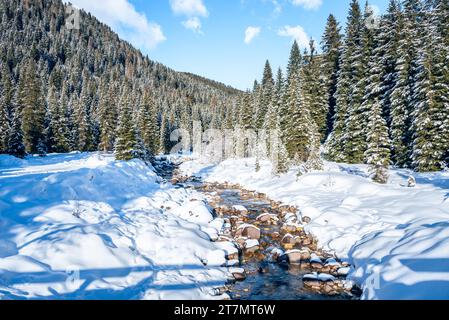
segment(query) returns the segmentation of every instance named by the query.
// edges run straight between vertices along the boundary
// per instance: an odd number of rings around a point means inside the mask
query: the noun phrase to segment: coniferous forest
[[[305,171],[319,169],[323,158],[337,162],[370,164],[376,181],[383,182],[386,178],[386,168],[390,165],[422,171],[440,171],[449,165],[449,0],[391,0],[387,12],[375,21],[368,3],[363,8],[357,0],[352,1],[344,29],[334,16],[330,15],[320,44],[310,40],[310,47],[303,52],[295,41],[292,47],[287,70],[273,70],[267,60],[261,81],[255,81],[253,90],[244,93],[222,84],[192,74],[176,72],[146,57],[89,14],[82,12],[80,30],[65,29],[65,6],[60,0],[9,0],[0,2],[0,152],[22,157],[28,154],[64,153],[74,151],[115,151],[117,159],[126,160],[134,158],[151,159],[153,155],[168,152],[173,145],[169,133],[180,127],[192,132],[192,122],[201,121],[202,128],[229,129],[279,130],[281,140],[277,154],[279,160],[274,174],[286,172],[292,165],[301,165]],[[250,147],[241,142],[237,134],[234,148]]]

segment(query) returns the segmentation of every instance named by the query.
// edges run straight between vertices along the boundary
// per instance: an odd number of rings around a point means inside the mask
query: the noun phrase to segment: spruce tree
[[[411,166],[411,157],[413,145],[412,140],[413,133],[412,129],[413,115],[415,108],[415,103],[414,99],[415,93],[414,80],[416,76],[418,54],[417,53],[417,29],[421,27],[418,21],[418,14],[421,10],[419,1],[415,0],[404,0],[404,12],[397,17],[398,28],[401,30],[398,43],[398,57],[395,68],[395,84],[391,94],[391,109],[390,114],[391,120],[390,129],[390,133],[392,141],[392,156],[394,164],[398,166],[405,167]]]
[[[117,111],[115,87],[110,85],[109,89],[104,88],[101,95],[99,103],[99,107],[100,135],[100,147],[103,152],[107,152],[112,151],[114,146],[115,142],[117,123]]]
[[[276,82],[274,87],[271,101],[269,105],[269,109],[266,116],[265,123],[265,128],[268,130],[276,130],[277,126],[278,118],[283,100],[284,86],[284,80],[282,71],[279,67],[277,74]]]
[[[0,92],[0,153],[6,153],[7,151],[8,138],[8,134],[10,127],[10,121],[8,117],[7,107],[6,105],[4,96],[2,92]]]
[[[20,79],[19,89],[20,88],[18,101],[19,111],[22,115],[22,127],[24,143],[26,152],[32,154],[43,154],[46,152],[45,147],[45,118],[46,112],[42,97],[41,86],[39,79],[37,77],[36,64],[34,60],[29,59],[23,74]]]
[[[352,0],[349,13],[344,42],[340,59],[340,69],[337,84],[337,91],[335,95],[336,101],[336,107],[332,134],[330,136],[326,147],[328,156],[331,160],[342,162],[353,160],[347,153],[350,149],[345,143],[349,141],[346,135],[348,132],[347,123],[349,114],[356,108],[360,102],[360,95],[357,97],[353,97],[353,92],[355,85],[359,82],[360,78],[361,62],[360,63],[361,53],[362,16],[360,7],[357,0]]]
[[[167,154],[170,150],[170,128],[166,113],[167,112],[163,112],[162,114],[160,127],[159,142],[159,153],[163,154]]]
[[[150,151],[154,156],[159,150],[159,132],[160,132],[157,121],[157,115],[155,106],[154,101],[149,92],[145,92],[140,106],[138,117],[138,126],[141,133],[143,143],[146,149]]]
[[[302,59],[298,44],[296,40],[295,40],[292,46],[291,50],[288,64],[287,69],[287,82],[289,85],[291,81],[297,81],[296,77],[299,75],[302,63]]]
[[[3,77],[7,75],[4,75],[2,71],[0,74],[0,154],[2,153],[6,153],[7,149],[8,134],[10,126],[10,121],[8,113],[9,106],[7,104],[4,90],[3,85]]]
[[[446,155],[448,148],[444,123],[447,118],[447,103],[448,85],[445,81],[444,72],[444,61],[447,57],[441,57],[441,51],[439,47],[444,39],[437,30],[436,26],[436,12],[432,6],[426,13],[422,34],[424,35],[423,48],[423,53],[417,63],[416,75],[414,79],[414,93],[413,100],[414,104],[413,123],[413,151],[412,156],[413,164],[413,168],[418,171],[437,171],[444,168]]]
[[[72,125],[70,121],[69,109],[69,104],[67,96],[67,88],[65,84],[62,87],[59,98],[58,102],[52,102],[49,106],[52,117],[50,124],[52,128],[53,136],[53,145],[54,151],[62,153],[74,150],[73,145],[70,134],[70,128]]]
[[[380,183],[386,183],[388,180],[388,167],[390,163],[390,141],[389,141],[387,124],[382,115],[382,110],[380,102],[376,97],[372,103],[369,113],[369,120],[367,130],[367,137],[368,147],[365,153],[365,161],[368,165],[374,181]]]
[[[121,160],[128,161],[136,158],[139,153],[140,155],[140,148],[141,146],[137,138],[137,133],[133,121],[132,117],[132,113],[131,98],[128,90],[124,89],[123,92],[120,103],[120,109],[118,125],[117,132],[117,139],[115,145],[115,155],[117,160]]]
[[[309,43],[309,52],[305,59],[303,82],[304,82],[303,86],[305,93],[308,97],[309,101],[308,107],[310,111],[312,119],[316,125],[319,133],[319,141],[323,141],[327,130],[326,125],[328,110],[328,102],[325,77],[322,73],[320,67],[319,58],[316,51],[314,40],[312,38]]]
[[[321,152],[320,148],[321,144],[320,142],[321,136],[317,126],[312,120],[310,127],[310,135],[308,149],[308,155],[306,163],[302,167],[299,172],[299,176],[303,173],[309,173],[315,171],[319,171],[323,170],[324,166],[323,161],[321,157]]]
[[[308,158],[308,147],[310,143],[310,131],[312,120],[308,106],[309,105],[305,95],[305,91],[299,81],[298,77],[292,78],[287,92],[288,96],[287,104],[289,120],[286,132],[286,148],[289,155],[289,158],[293,160],[296,165],[306,161]]]
[[[274,83],[272,71],[269,61],[267,59],[265,66],[263,75],[263,79],[261,85],[258,89],[260,97],[258,102],[259,102],[257,107],[256,112],[255,126],[257,130],[263,129],[267,113],[269,109],[272,102],[272,98],[274,87]],[[253,94],[257,94],[256,92]]]
[[[77,147],[79,151],[91,151],[93,148],[93,139],[92,120],[90,112],[91,104],[91,98],[89,92],[87,79],[85,79],[83,85],[81,93],[79,98],[76,102],[75,107],[75,117],[77,125],[76,127]]]
[[[325,138],[327,138],[333,130],[334,116],[335,118],[336,102],[335,96],[337,89],[337,83],[340,66],[340,59],[342,40],[341,30],[336,19],[332,14],[328,18],[321,44],[323,53],[321,71],[326,82],[325,85],[326,90],[327,106],[328,113],[326,121],[327,121]]]
[[[11,126],[8,135],[7,149],[7,153],[16,157],[24,158],[26,154],[25,147],[23,143],[23,137],[21,119],[20,111],[17,109],[13,112],[13,116]]]
[[[370,58],[373,54],[374,44],[374,32],[372,26],[368,23],[368,19],[372,19],[372,12],[367,2],[365,9],[364,16],[360,26],[360,20],[356,22],[357,33],[355,36],[354,50],[350,56],[351,66],[351,77],[349,97],[349,105],[348,114],[346,119],[343,139],[346,161],[350,163],[362,163],[364,158],[364,153],[367,148],[366,128],[368,119],[367,118],[368,111],[363,101],[367,84],[368,72],[367,66]]]

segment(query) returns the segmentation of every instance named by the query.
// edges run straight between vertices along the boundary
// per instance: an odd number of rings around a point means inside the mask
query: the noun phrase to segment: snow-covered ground
[[[355,267],[349,276],[362,286],[364,299],[449,299],[449,172],[422,174],[418,174],[405,170],[391,170],[390,182],[385,186],[370,182],[365,165],[341,165],[333,163],[326,163],[326,171],[308,174],[298,178],[294,170],[278,178],[271,176],[271,166],[269,162],[262,162],[260,172],[255,172],[255,159],[228,160],[216,165],[196,160],[184,163],[180,170],[187,175],[201,176],[208,182],[225,182],[241,184],[244,188],[267,194],[271,199],[299,207],[302,215],[311,217],[313,221],[307,228],[319,239],[321,245],[329,250],[333,250],[340,258],[349,260]],[[417,186],[409,189],[407,182],[410,174],[416,178]]]
[[[65,155],[53,155],[43,158],[37,157],[21,160],[8,156],[0,155],[0,299],[207,299],[224,297],[213,297],[209,294],[215,288],[223,285],[229,275],[226,268],[221,267],[225,262],[225,250],[210,241],[221,227],[222,221],[214,220],[202,196],[194,191],[176,189],[168,184],[160,184],[160,178],[141,161],[119,162],[112,157],[86,153],[74,153]]]

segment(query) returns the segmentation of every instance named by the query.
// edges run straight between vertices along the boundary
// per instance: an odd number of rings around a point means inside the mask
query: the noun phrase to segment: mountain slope
[[[232,105],[238,91],[226,86],[191,74],[179,73],[159,63],[152,61],[128,43],[122,40],[107,26],[88,13],[81,11],[80,30],[71,30],[66,27],[66,6],[59,0],[29,0],[25,2],[17,0],[0,2],[0,92],[2,92],[3,123],[9,122],[9,127],[13,127],[13,119],[16,111],[26,110],[27,101],[31,99],[36,109],[44,107],[46,116],[44,144],[47,152],[56,151],[51,140],[51,123],[62,118],[67,124],[65,139],[69,140],[65,151],[80,150],[85,151],[99,149],[102,133],[115,132],[117,124],[117,117],[123,104],[129,104],[135,120],[146,93],[155,105],[152,111],[152,116],[156,116],[159,128],[166,126],[171,129],[181,126],[181,122],[188,123],[194,116],[202,120],[206,125],[210,122],[212,110]],[[26,98],[25,88],[35,75],[37,79],[36,91],[39,96]],[[85,126],[91,141],[83,144],[83,132],[76,132],[75,127]],[[114,141],[109,141],[102,149],[112,149]],[[51,110],[53,101],[57,102],[58,110]],[[153,138],[157,140],[161,133],[157,132]],[[111,119],[105,122],[102,117]]]

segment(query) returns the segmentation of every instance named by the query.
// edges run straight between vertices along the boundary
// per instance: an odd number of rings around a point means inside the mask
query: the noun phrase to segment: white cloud
[[[187,29],[191,30],[196,33],[202,34],[203,33],[201,29],[202,25],[201,21],[199,17],[208,17],[209,13],[207,9],[202,0],[170,0],[171,7],[174,14],[188,17],[188,19],[182,22],[183,26]]]
[[[126,0],[108,0],[106,4],[104,0],[69,0],[76,7],[81,8],[91,13],[101,21],[108,25],[122,37],[141,49],[146,49],[150,50],[155,48],[158,44],[166,40],[160,25],[148,20],[145,14],[137,12],[133,5]]]
[[[197,33],[202,34],[202,30],[201,29],[202,25],[200,19],[197,17],[193,17],[181,23],[185,26],[184,27]]]
[[[170,4],[172,9],[175,14],[189,16],[196,16],[207,17],[208,15],[208,11],[202,0],[170,0]]]
[[[258,36],[260,34],[261,30],[261,28],[259,27],[255,27],[251,26],[247,28],[245,32],[245,37],[244,41],[246,44],[250,44],[254,38]]]
[[[285,37],[289,37],[297,41],[299,47],[304,48],[308,48],[309,44],[309,38],[307,34],[301,26],[285,26],[278,30],[278,35],[281,36]]]
[[[308,10],[314,10],[319,8],[322,4],[323,3],[322,0],[291,0],[292,4],[296,6],[301,6]]]

